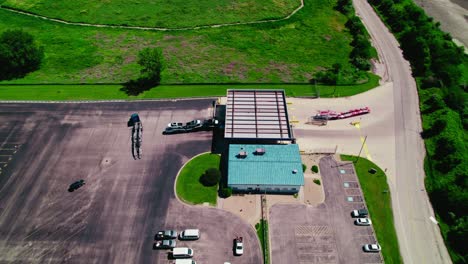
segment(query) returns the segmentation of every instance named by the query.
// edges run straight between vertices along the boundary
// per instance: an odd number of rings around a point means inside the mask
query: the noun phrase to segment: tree
[[[41,47],[36,44],[32,35],[21,30],[7,30],[0,35],[0,80],[8,80],[22,78],[29,73],[39,69],[44,55],[43,47]]]
[[[142,78],[148,80],[151,84],[156,85],[160,84],[161,78],[161,72],[163,69],[163,58],[162,53],[159,49],[155,48],[145,48],[139,52],[138,57],[138,64],[144,68],[141,70]]]
[[[213,186],[219,183],[221,176],[221,174],[219,170],[215,168],[209,168],[209,169],[205,171],[205,172],[200,178],[200,182],[205,186],[210,187],[208,186]]]

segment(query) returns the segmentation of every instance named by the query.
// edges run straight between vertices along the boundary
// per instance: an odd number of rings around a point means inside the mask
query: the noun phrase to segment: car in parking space
[[[172,256],[174,259],[181,258],[189,258],[193,257],[194,252],[193,251],[191,248],[181,247],[177,248],[173,248],[172,252]]]
[[[198,229],[187,229],[183,231],[182,231],[179,236],[179,239],[184,240],[198,240],[200,237],[200,230]]]
[[[178,234],[177,231],[171,230],[163,230],[158,232],[157,232],[155,236],[155,240],[172,239],[178,238],[177,237]]]
[[[368,226],[372,224],[372,221],[368,218],[358,218],[355,220],[355,224],[361,226]]]
[[[159,240],[154,243],[153,246],[154,249],[171,249],[175,247],[176,247],[176,241],[173,239],[169,240]]]
[[[196,264],[196,261],[195,261],[191,259],[176,259],[174,263],[172,264]]]
[[[366,252],[380,252],[381,250],[381,246],[377,244],[366,244],[363,246],[363,250]]]
[[[353,210],[351,213],[352,217],[356,218],[358,217],[360,218],[368,216],[368,211],[365,209],[360,209],[356,210]]]

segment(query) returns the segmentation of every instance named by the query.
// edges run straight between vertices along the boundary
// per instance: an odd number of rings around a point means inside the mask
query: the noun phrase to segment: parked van
[[[172,254],[173,258],[189,258],[193,256],[193,251],[191,248],[181,247],[176,247],[178,248],[173,248]]]
[[[180,237],[178,237],[182,240],[196,240],[200,238],[200,233],[199,229],[186,229],[180,233]]]
[[[176,259],[174,263],[175,264],[196,264],[196,261],[195,261],[191,259]]]

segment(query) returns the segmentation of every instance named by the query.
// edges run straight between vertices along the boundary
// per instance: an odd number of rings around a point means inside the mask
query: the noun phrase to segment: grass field
[[[185,164],[177,179],[176,186],[176,192],[178,197],[182,200],[191,204],[201,204],[207,202],[212,205],[216,205],[218,185],[211,187],[204,187],[199,181],[200,176],[203,175],[206,170],[210,168],[219,168],[220,159],[219,155],[207,153],[196,157]]]
[[[399,250],[398,242],[396,232],[394,226],[393,215],[391,203],[391,196],[385,173],[374,163],[364,158],[360,158],[356,163],[357,156],[341,155],[341,159],[344,161],[353,161],[366,202],[372,221],[373,226],[376,233],[377,239],[382,248],[382,253],[385,263],[403,263]],[[378,171],[374,174],[369,173],[369,168],[373,168]]]
[[[45,47],[45,58],[42,68],[22,79],[3,83],[37,84],[121,83],[138,77],[140,69],[136,62],[137,52],[145,47],[158,47],[162,49],[166,67],[162,73],[162,84],[213,83],[307,83],[314,72],[337,63],[350,67],[348,60],[351,38],[344,26],[347,18],[333,9],[336,1],[320,0],[306,0],[304,8],[290,19],[281,22],[186,31],[175,31],[161,32],[70,26],[0,10],[0,30],[21,28],[34,35],[38,43]]]
[[[88,1],[78,0],[74,1],[34,0],[4,0],[3,5],[9,7],[22,10],[49,17],[74,22],[82,22],[96,24],[105,24],[139,26],[176,28],[223,23],[227,23],[253,21],[284,17],[300,6],[300,0],[238,0],[234,1],[228,0],[205,0],[201,1],[193,0],[123,0],[101,1]]]
[[[318,91],[321,97],[348,96],[364,92],[378,85],[378,77],[372,74],[368,83],[350,86],[340,86],[338,87],[330,86],[291,84],[250,84],[208,85],[161,85],[145,92],[137,96],[129,96],[120,90],[123,85],[0,85],[0,100],[54,100],[58,101],[69,100],[98,100],[115,99],[128,100],[147,99],[170,98],[205,97],[209,97],[226,96],[226,89],[284,89],[287,96],[316,96]]]

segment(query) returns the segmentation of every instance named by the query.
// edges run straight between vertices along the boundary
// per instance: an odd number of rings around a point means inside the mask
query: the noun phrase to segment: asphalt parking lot
[[[354,170],[351,164],[338,163],[329,155],[321,159],[319,163],[325,194],[325,202],[317,206],[279,204],[272,207],[270,211],[270,235],[272,258],[272,264],[291,263],[307,264],[318,263],[324,264],[329,263],[382,263],[381,255],[377,253],[363,253],[362,245],[376,242],[372,227],[354,225],[354,220],[350,214],[352,210],[364,207],[362,195]]]
[[[0,221],[0,263],[170,263],[165,250],[152,250],[154,233],[161,229],[174,228],[179,231],[186,228],[200,228],[202,237],[198,241],[180,242],[179,245],[193,247],[195,254],[194,259],[202,263],[258,263],[262,261],[260,246],[253,229],[236,216],[214,208],[188,206],[181,204],[175,199],[173,186],[176,175],[182,164],[195,155],[211,150],[212,132],[202,132],[165,136],[161,133],[167,124],[174,121],[185,122],[195,118],[210,118],[212,111],[212,100],[186,100],[182,101],[161,101],[67,104],[0,104]],[[131,135],[126,123],[133,112],[138,112],[143,123],[142,159],[132,158]],[[246,237],[245,254],[239,258],[232,255],[232,239],[238,235]],[[69,185],[78,179],[84,179],[86,184],[73,192],[68,192]]]

